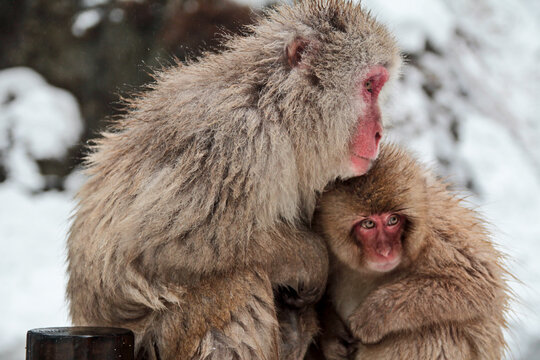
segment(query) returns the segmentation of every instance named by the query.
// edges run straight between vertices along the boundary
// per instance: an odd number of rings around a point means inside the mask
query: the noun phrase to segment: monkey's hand
[[[428,276],[421,274],[414,276],[409,276],[401,281],[380,287],[371,293],[362,304],[348,319],[351,332],[363,343],[370,344],[378,342],[389,333],[412,330],[438,323],[471,321],[479,316],[487,316],[492,308],[497,296],[497,289],[489,279],[489,272],[481,273],[475,269],[467,269],[463,267],[453,267],[446,269],[447,274],[435,274]]]
[[[357,350],[359,344],[357,339],[355,339],[347,328],[344,322],[337,314],[331,303],[328,302],[328,299],[323,299],[320,304],[322,311],[319,315],[321,323],[321,330],[317,342],[324,355],[324,359],[329,360],[334,360],[355,359],[354,355]]]
[[[336,337],[331,339],[322,339],[320,345],[327,360],[338,360],[351,359],[357,350],[358,344],[353,341],[346,339]]]
[[[312,304],[316,303],[321,297],[320,288],[316,287],[307,288],[303,284],[299,284],[297,289],[292,288],[288,286],[280,286],[275,292],[275,296],[277,301],[283,305],[287,307],[293,308],[300,309]]]
[[[388,329],[389,318],[392,315],[386,307],[385,302],[382,297],[380,302],[370,301],[372,302],[366,303],[366,302],[350,315],[347,321],[349,330],[355,339],[358,339],[363,344],[374,344],[380,341],[389,333]]]
[[[278,251],[271,256],[272,261],[268,263],[270,278],[278,301],[286,305],[296,308],[301,308],[317,302],[322,296],[326,287],[328,268],[328,255],[325,242],[321,237],[307,229],[299,229],[284,225],[278,228],[278,232],[271,235]]]

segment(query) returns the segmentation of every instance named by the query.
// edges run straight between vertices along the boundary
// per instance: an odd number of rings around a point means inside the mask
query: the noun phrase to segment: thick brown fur
[[[357,125],[357,79],[369,65],[383,65],[394,78],[401,59],[392,36],[358,6],[342,0],[313,0],[271,10],[243,37],[230,38],[221,54],[207,54],[198,61],[160,72],[149,91],[130,101],[129,111],[97,142],[88,158],[88,180],[78,195],[79,203],[68,240],[68,294],[73,322],[78,325],[107,325],[128,327],[136,333],[136,349],[140,358],[181,359],[274,359],[280,357],[300,357],[309,343],[316,324],[308,305],[321,297],[326,283],[328,261],[325,242],[307,227],[315,205],[315,194],[334,178],[351,176],[349,161],[349,143]],[[283,287],[293,290],[300,300],[298,312],[287,308],[277,315],[274,293]],[[292,326],[309,333],[298,337],[299,346],[280,345],[280,331]],[[298,53],[293,67],[287,56],[290,43],[303,45]],[[281,329],[277,319],[287,321]]]
[[[495,249],[483,224],[475,212],[463,206],[459,197],[447,190],[446,186],[405,152],[393,146],[383,146],[379,157],[367,175],[337,183],[322,195],[314,221],[328,242],[331,263],[323,330],[319,345],[328,359],[442,359],[500,359],[504,352],[505,346],[502,330],[505,326],[504,315],[508,300],[508,291],[505,279],[507,273],[502,266],[502,254]],[[397,213],[407,218],[403,240],[403,261],[392,272],[376,274],[366,270],[361,248],[356,241],[352,232],[353,223],[358,217],[382,213]]]

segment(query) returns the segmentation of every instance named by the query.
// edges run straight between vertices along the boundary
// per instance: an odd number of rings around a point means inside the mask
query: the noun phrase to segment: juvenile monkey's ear
[[[286,54],[287,60],[292,69],[293,68],[299,66],[301,63],[309,42],[308,40],[302,37],[297,37],[289,43],[286,48]]]

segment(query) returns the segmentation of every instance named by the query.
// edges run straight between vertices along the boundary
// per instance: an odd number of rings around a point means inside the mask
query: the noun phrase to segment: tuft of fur
[[[506,282],[508,274],[503,266],[502,255],[490,241],[490,237],[477,213],[462,205],[459,197],[447,190],[447,186],[405,152],[395,146],[388,145],[381,147],[381,154],[367,175],[334,184],[321,198],[314,222],[327,241],[330,255],[330,273],[327,295],[330,309],[325,310],[323,332],[320,343],[328,359],[348,358],[338,354],[350,354],[350,347],[356,346],[355,359],[500,359],[506,349],[502,331],[506,324],[504,317],[510,295]],[[403,214],[407,219],[403,239],[403,261],[395,270],[385,274],[374,274],[366,271],[362,252],[350,230],[359,217],[384,212]]]
[[[139,357],[167,359],[275,359],[279,352],[279,331],[273,292],[281,286],[293,288],[302,297],[303,290],[315,300],[322,294],[326,282],[328,261],[324,242],[306,227],[314,208],[316,192],[336,177],[349,177],[348,145],[357,122],[357,84],[353,83],[369,65],[385,65],[395,77],[401,59],[392,36],[359,6],[343,0],[303,1],[271,10],[243,37],[231,37],[220,54],[206,54],[197,61],[159,72],[149,90],[129,101],[127,113],[96,141],[87,159],[88,180],[78,194],[79,203],[68,239],[68,296],[73,324],[122,326],[134,330]],[[286,55],[287,46],[300,37],[307,45],[302,54],[302,66],[290,67]]]

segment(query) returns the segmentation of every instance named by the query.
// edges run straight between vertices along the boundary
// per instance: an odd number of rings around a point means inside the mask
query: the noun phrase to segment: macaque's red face
[[[355,224],[353,231],[356,239],[361,248],[364,257],[365,265],[368,269],[377,272],[389,272],[398,266],[401,261],[402,255],[402,235],[404,226],[405,218],[399,214],[391,213],[382,213],[363,218]]]
[[[352,139],[350,146],[351,164],[355,175],[361,175],[366,173],[369,169],[373,160],[377,157],[378,153],[380,139],[382,138],[383,129],[381,123],[381,116],[378,101],[379,93],[389,77],[388,70],[382,66],[373,66],[361,80],[359,84],[360,99],[364,104],[364,110],[358,119],[356,132]]]

